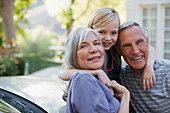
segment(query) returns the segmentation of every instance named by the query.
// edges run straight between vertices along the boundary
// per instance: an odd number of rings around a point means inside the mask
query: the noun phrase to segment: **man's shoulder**
[[[126,76],[130,75],[134,74],[133,73],[130,68],[129,65],[124,65],[126,66],[122,66],[121,69],[120,77],[125,76],[126,74]]]
[[[162,59],[158,58],[155,63],[156,66],[164,66],[168,68],[169,67],[170,69],[170,60],[166,59]]]

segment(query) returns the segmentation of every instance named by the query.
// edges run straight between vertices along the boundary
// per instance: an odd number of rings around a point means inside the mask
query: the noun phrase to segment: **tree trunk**
[[[13,40],[11,39],[16,37],[15,34],[15,27],[13,18],[14,4],[15,0],[0,0],[1,5],[0,8],[0,16],[2,16],[2,27],[4,32],[5,40],[6,44],[8,44],[10,40]]]
[[[72,30],[73,25],[74,21],[73,15],[73,11],[71,7],[72,7],[73,4],[74,6],[75,0],[71,0],[71,5],[69,7],[69,17],[70,21],[66,29],[67,29],[67,37]]]

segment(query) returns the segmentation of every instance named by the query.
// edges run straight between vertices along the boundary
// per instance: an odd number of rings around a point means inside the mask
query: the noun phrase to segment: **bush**
[[[53,39],[57,40],[56,34],[52,32],[48,31],[41,27],[38,27],[38,28],[31,31],[29,33],[26,38],[22,38],[20,41],[21,49],[21,54],[23,57],[27,56],[25,57],[41,56],[48,56],[49,54],[49,52],[48,47],[53,44],[52,43]]]
[[[24,67],[24,63],[20,60],[12,55],[11,54],[9,55],[1,55],[0,58],[0,76],[13,76],[18,75],[23,73],[23,69],[20,67]]]
[[[30,74],[39,70],[49,67],[61,65],[62,64],[57,62],[56,63],[55,58],[49,57],[25,57],[24,60],[29,63],[29,74]]]

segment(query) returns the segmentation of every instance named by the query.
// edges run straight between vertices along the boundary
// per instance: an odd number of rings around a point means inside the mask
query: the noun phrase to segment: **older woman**
[[[67,104],[66,113],[118,113],[128,113],[129,111],[129,106],[130,94],[128,90],[123,86],[119,85],[116,81],[111,81],[110,83],[109,77],[104,83],[108,86],[107,87],[101,83],[98,79],[102,79],[102,77],[106,77],[107,79],[107,76],[103,70],[104,68],[105,57],[104,50],[101,40],[97,33],[93,30],[89,28],[80,27],[75,30],[71,32],[66,43],[65,65],[69,68],[79,69],[84,70],[101,70],[102,74],[101,76],[99,75],[94,76],[87,72],[79,71],[72,74],[68,89],[69,89],[68,93]],[[120,101],[116,99],[119,97]],[[113,89],[111,90],[107,89],[109,88]],[[114,93],[110,91],[114,90]]]

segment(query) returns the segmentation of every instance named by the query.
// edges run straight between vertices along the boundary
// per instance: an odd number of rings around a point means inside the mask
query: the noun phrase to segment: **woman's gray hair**
[[[138,23],[134,21],[127,21],[125,22],[119,26],[119,32],[122,31],[122,30],[135,25],[140,27],[140,30],[141,28],[143,35],[144,33],[144,35],[147,40],[147,33],[142,26]]]
[[[78,28],[71,32],[69,35],[65,44],[65,49],[66,49],[65,51],[64,62],[67,67],[68,68],[70,68],[83,69],[78,65],[77,60],[77,48],[86,38],[89,33],[92,32],[97,36],[101,43],[102,45],[102,42],[97,32],[94,30],[90,28],[82,27],[78,27]]]

